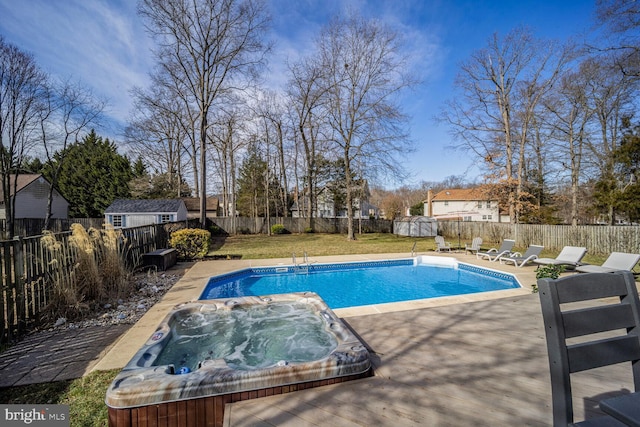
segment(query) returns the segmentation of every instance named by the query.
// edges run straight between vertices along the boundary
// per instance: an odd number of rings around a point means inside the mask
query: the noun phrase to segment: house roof
[[[146,213],[169,212],[177,212],[184,203],[181,199],[116,199],[110,206],[106,208],[105,213]]]
[[[200,197],[192,197],[190,198],[182,198],[188,211],[200,211]],[[215,197],[206,197],[206,205],[205,209],[208,211],[217,212],[219,204],[219,199]]]
[[[446,189],[439,192],[433,197],[432,201],[480,201],[490,200],[487,195],[487,194],[483,189],[479,187],[464,189]]]
[[[42,176],[42,174],[19,174],[16,179],[15,175],[10,175],[10,190],[13,195],[14,182],[16,185],[16,193],[20,191],[33,182]],[[1,184],[0,187],[0,200],[4,200],[4,194]]]

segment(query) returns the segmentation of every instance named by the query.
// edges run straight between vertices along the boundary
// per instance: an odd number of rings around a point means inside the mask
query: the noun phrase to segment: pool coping
[[[156,304],[135,324],[109,348],[103,358],[92,367],[91,371],[122,369],[131,359],[142,345],[148,340],[162,320],[176,305],[190,301],[197,300],[210,277],[244,268],[285,265],[292,265],[292,259],[278,259],[244,260],[227,260],[205,261],[195,263],[185,274],[167,293],[160,302]],[[441,254],[434,252],[415,253],[416,257],[421,255],[453,257],[462,262],[515,275],[523,288],[408,301],[393,303],[388,303],[337,309],[333,310],[336,315],[342,318],[399,311],[414,310],[423,308],[511,297],[531,293],[530,286],[535,283],[535,272],[533,267],[518,268],[513,266],[477,259],[475,255],[459,253],[449,254]],[[406,253],[370,254],[310,257],[308,262],[328,263],[405,258],[410,256]]]

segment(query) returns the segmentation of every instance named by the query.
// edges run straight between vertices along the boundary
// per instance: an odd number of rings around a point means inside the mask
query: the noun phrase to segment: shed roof
[[[200,197],[190,197],[188,198],[182,198],[188,211],[200,211]],[[206,197],[206,205],[205,210],[215,212],[218,210],[219,202],[218,198],[214,197]]]
[[[134,199],[116,199],[110,206],[106,208],[105,213],[139,213],[176,212],[185,204],[181,199],[146,199],[142,200]]]
[[[21,174],[17,175],[10,175],[10,190],[13,195],[14,182],[16,186],[16,193],[19,192],[27,186],[42,176],[42,174]],[[4,199],[4,193],[0,185],[0,199]]]
[[[396,217],[393,222],[409,222],[413,223],[418,222],[435,222],[438,220],[437,219],[433,217],[423,216],[406,216],[402,217]]]

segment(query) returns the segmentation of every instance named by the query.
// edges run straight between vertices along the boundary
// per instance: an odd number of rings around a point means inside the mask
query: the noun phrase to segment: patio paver
[[[537,294],[503,299],[348,318],[348,322],[374,351],[379,358],[375,377],[331,386],[229,404],[225,413],[225,425],[235,427],[260,425],[296,426],[300,425],[319,426],[330,424],[334,426],[373,425],[405,426],[414,425],[445,426],[551,426],[551,399],[546,346]],[[605,390],[633,389],[628,365],[600,369],[598,373],[583,375],[574,386],[575,406],[577,420],[597,414],[593,397]]]

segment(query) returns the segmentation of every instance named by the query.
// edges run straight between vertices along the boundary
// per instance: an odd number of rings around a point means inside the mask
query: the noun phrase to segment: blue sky
[[[488,39],[494,32],[503,35],[517,26],[529,26],[537,37],[565,40],[572,36],[582,41],[593,24],[594,1],[586,0],[475,0],[268,0],[274,27],[270,36],[276,43],[267,76],[268,83],[275,87],[284,83],[285,60],[292,61],[308,52],[320,28],[333,16],[348,9],[357,10],[364,16],[384,20],[401,34],[411,55],[412,63],[423,83],[404,98],[404,112],[411,116],[411,135],[416,151],[404,162],[414,177],[404,184],[414,185],[422,181],[440,181],[451,175],[465,175],[470,182],[477,179],[481,173],[473,166],[476,160],[465,154],[450,150],[451,141],[446,128],[433,121],[447,99],[451,98],[457,66],[473,52],[486,46]],[[133,86],[146,87],[153,60],[149,50],[153,45],[136,13],[136,2],[132,0],[0,0],[0,35],[23,50],[32,53],[40,67],[54,76],[79,80],[96,94],[108,100],[109,127],[98,131],[117,142],[131,111],[132,101],[129,92]]]

